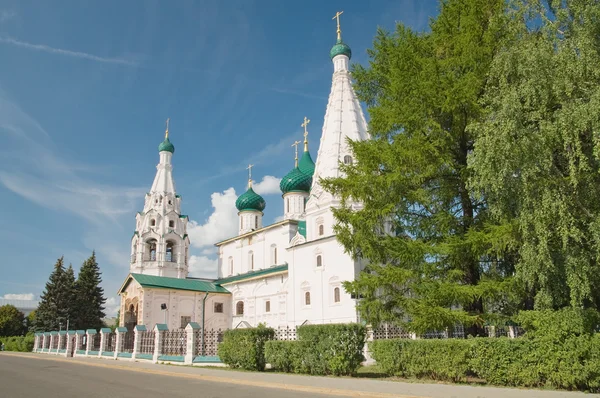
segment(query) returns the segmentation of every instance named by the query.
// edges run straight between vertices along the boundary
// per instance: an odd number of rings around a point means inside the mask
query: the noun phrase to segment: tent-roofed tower
[[[131,259],[130,272],[135,273],[178,278],[186,278],[188,273],[189,239],[187,233],[188,216],[181,214],[181,198],[176,192],[172,172],[172,159],[175,149],[169,138],[168,119],[164,140],[159,144],[158,149],[160,158],[155,177],[150,192],[146,193],[144,209],[136,215],[136,228],[131,243]]]
[[[339,204],[338,200],[323,189],[320,180],[324,178],[333,178],[342,176],[339,167],[340,162],[347,164],[354,162],[354,157],[350,147],[347,142],[348,138],[355,141],[370,139],[366,121],[359,101],[353,88],[349,68],[351,53],[350,47],[342,41],[339,17],[342,12],[338,12],[333,19],[337,19],[337,41],[330,51],[330,57],[333,63],[334,70],[332,78],[332,84],[324,120],[310,194],[306,207],[307,237],[308,241],[333,234],[333,217],[330,208]]]

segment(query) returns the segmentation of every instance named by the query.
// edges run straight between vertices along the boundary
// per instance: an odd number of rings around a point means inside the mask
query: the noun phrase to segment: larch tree
[[[474,146],[474,136],[467,126],[483,117],[481,101],[491,63],[504,39],[505,0],[449,0],[440,2],[440,14],[430,22],[430,32],[416,32],[400,23],[393,34],[378,30],[373,49],[367,50],[371,60],[368,67],[354,66],[353,73],[357,95],[366,103],[371,119],[368,125],[372,140],[350,143],[356,160],[353,165],[341,165],[346,177],[324,181],[326,188],[341,198],[341,208],[334,210],[337,236],[345,250],[369,264],[355,281],[346,282],[345,289],[359,296],[358,308],[363,319],[374,325],[384,322],[399,324],[418,333],[435,329],[439,330],[462,323],[473,336],[481,333],[486,314],[505,310],[511,303],[509,282],[514,270],[513,250],[501,226],[489,223],[486,200],[469,183],[471,175],[467,160]],[[349,206],[349,200],[362,202],[363,207],[357,210]]]
[[[566,306],[600,308],[600,7],[599,1],[579,0],[560,1],[517,0],[510,3],[506,29],[514,39],[507,42],[492,63],[483,103],[486,109],[485,117],[470,129],[477,139],[470,161],[474,190],[483,193],[489,205],[489,213],[519,249],[515,278],[525,286],[529,299],[536,309],[554,309]]]

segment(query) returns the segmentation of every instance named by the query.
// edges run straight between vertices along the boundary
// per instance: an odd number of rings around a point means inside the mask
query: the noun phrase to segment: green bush
[[[590,335],[596,332],[600,331],[600,313],[593,309],[585,309],[566,308],[555,311],[551,310],[535,311],[521,311],[516,318],[517,322],[527,331],[526,337],[534,339],[542,339],[560,342],[573,336]]]
[[[405,377],[428,378],[447,381],[463,381],[471,374],[469,362],[474,339],[464,340],[451,339],[447,340],[422,340],[392,339],[390,340],[377,340],[370,343],[371,355],[383,371],[390,375]]]
[[[263,371],[265,367],[265,363],[264,346],[266,342],[274,337],[274,329],[261,326],[254,328],[229,330],[224,333],[223,342],[219,344],[218,351],[218,355],[223,362],[233,368],[239,368],[247,370],[256,370]]]
[[[316,375],[351,375],[355,374],[364,358],[362,354],[365,338],[365,327],[358,324],[334,324],[330,325],[308,325],[297,328],[298,341],[271,341],[266,344],[266,358],[273,368],[287,372],[304,373]]]
[[[270,364],[272,368],[285,372],[292,373],[292,372],[301,373],[302,368],[303,344],[301,341],[280,341],[272,340],[265,343],[265,356],[266,362]]]
[[[0,345],[4,343],[4,350],[7,351],[30,352],[33,350],[34,340],[34,335],[32,334],[24,336],[0,337]]]

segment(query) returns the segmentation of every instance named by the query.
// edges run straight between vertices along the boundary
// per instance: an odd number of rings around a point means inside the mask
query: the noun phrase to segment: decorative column
[[[58,350],[59,349],[57,348],[52,351],[55,344],[58,347],[58,345],[56,339],[58,339],[59,338],[58,333],[58,331],[53,331],[52,333],[51,331],[50,346],[50,351],[48,352],[54,352],[55,354]]]
[[[373,335],[373,330],[371,326],[369,325],[366,329],[365,343],[363,349],[363,355],[365,359],[363,363],[363,365],[371,365],[375,363],[375,360],[371,357],[370,352],[370,348],[369,344],[374,340]]]
[[[127,332],[127,328],[123,327],[117,327],[115,331],[116,333],[116,340],[115,345],[114,358],[117,359],[119,355],[123,350],[123,349],[125,334]]]
[[[135,360],[137,356],[140,352],[141,344],[141,333],[147,331],[145,325],[136,325],[134,329],[134,346],[132,354],[132,359]]]
[[[185,364],[189,365],[193,364],[193,360],[198,354],[196,351],[196,344],[195,344],[200,327],[198,323],[194,322],[190,322],[185,328],[187,341],[186,348],[186,353],[184,361]]]
[[[82,345],[82,340],[83,338],[86,334],[84,330],[77,330],[75,333],[76,337],[75,342],[74,352],[74,356],[81,355],[81,354],[85,353],[85,348],[87,348]]]
[[[93,341],[94,337],[97,333],[98,332],[94,329],[88,329],[86,332],[87,339],[86,350],[86,356],[88,355],[97,355],[97,353],[93,354]]]
[[[50,335],[48,332],[44,332],[43,335],[43,343],[42,352],[46,352],[46,347],[49,346],[50,342],[49,343]]]
[[[64,356],[67,357],[71,357],[74,351],[73,342],[74,344],[74,336],[76,340],[76,332],[73,330],[71,330],[67,332],[66,341],[66,347]]]
[[[108,339],[110,338],[111,330],[110,328],[101,328],[100,332],[101,336],[100,348],[98,354],[101,358],[102,354],[107,351]]]
[[[32,352],[36,352],[37,351],[37,347],[39,339],[38,337],[38,333],[35,333],[34,336],[34,343]]]
[[[166,324],[156,324],[154,329],[155,333],[155,341],[154,348],[153,363],[157,363],[158,362],[158,358],[162,355],[162,338],[164,334],[165,331],[168,331],[168,328]]]

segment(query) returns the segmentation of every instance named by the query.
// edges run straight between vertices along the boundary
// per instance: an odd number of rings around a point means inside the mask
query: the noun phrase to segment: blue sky
[[[183,196],[183,212],[191,217],[193,276],[216,276],[213,242],[235,233],[235,197],[245,190],[247,163],[254,163],[253,177],[266,198],[265,224],[273,222],[283,211],[277,180],[293,167],[293,141],[302,139],[300,123],[305,115],[312,121],[309,128],[313,158],[316,153],[331,82],[332,66],[327,53],[335,41],[334,13],[341,9],[343,38],[353,49],[352,62],[368,63],[367,51],[379,25],[392,31],[396,20],[422,30],[437,11],[436,0],[316,1],[293,2],[272,0],[208,1],[109,0],[93,2],[70,0],[43,2],[31,0],[0,0],[0,165],[0,251],[0,297],[39,296],[57,258],[62,256],[78,270],[82,262],[96,249],[111,313],[114,309],[116,291],[128,272],[128,261],[136,211],[143,208],[143,195],[151,186],[158,160],[157,145],[162,141],[166,117],[171,118],[170,137],[176,148],[173,163],[177,191]]]

